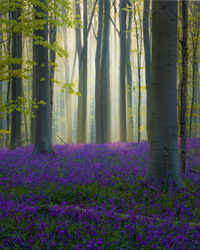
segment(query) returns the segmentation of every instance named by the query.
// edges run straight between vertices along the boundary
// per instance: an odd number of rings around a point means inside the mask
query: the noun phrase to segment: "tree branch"
[[[111,17],[111,15],[109,18],[111,21],[115,29],[118,34],[119,35],[120,35],[119,31],[116,26]]]
[[[92,23],[92,22],[94,15],[95,9],[97,4],[97,0],[96,0],[91,14],[90,20],[87,31],[87,38],[89,33]]]
[[[199,171],[195,169],[191,169],[188,171],[195,173],[200,174],[200,171]]]
[[[97,36],[95,32],[94,25],[92,23],[93,33],[96,40],[97,40]]]
[[[57,136],[63,143],[63,144],[67,145],[68,144],[64,142],[61,137]]]

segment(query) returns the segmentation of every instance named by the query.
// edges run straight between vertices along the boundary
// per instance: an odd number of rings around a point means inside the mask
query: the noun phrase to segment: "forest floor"
[[[199,249],[200,241],[200,173],[200,139],[193,139],[188,141],[188,169],[184,181],[186,187],[183,193],[172,188],[169,193],[165,192],[156,187],[145,187],[141,185],[144,176],[147,170],[149,158],[149,147],[147,143],[123,143],[76,145],[54,146],[55,155],[32,155],[32,146],[18,148],[14,150],[0,149],[0,249],[141,249]]]

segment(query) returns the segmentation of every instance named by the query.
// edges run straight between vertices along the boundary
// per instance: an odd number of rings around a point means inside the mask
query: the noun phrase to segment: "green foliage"
[[[65,89],[68,88],[69,92],[69,94],[74,94],[78,96],[80,96],[82,95],[78,92],[74,90],[74,86],[75,84],[73,82],[69,83],[63,83],[54,78],[50,79],[55,83],[56,83],[61,86],[62,86],[62,88],[61,92],[64,93]]]
[[[5,0],[0,3],[1,16],[0,17],[0,31],[2,42],[0,49],[1,56],[0,57],[0,81],[8,81],[14,77],[20,78],[24,80],[30,80],[30,72],[36,64],[33,60],[29,60],[25,57],[21,58],[12,58],[9,45],[6,47],[6,42],[9,44],[13,33],[18,33],[22,34],[23,38],[31,38],[36,45],[40,45],[48,48],[48,50],[52,50],[60,57],[67,57],[68,53],[60,46],[58,42],[55,42],[51,44],[47,41],[44,41],[42,37],[33,35],[33,30],[42,30],[45,24],[56,26],[66,25],[69,27],[75,26],[76,21],[73,15],[72,3],[68,0],[48,0],[46,5],[42,2],[38,0]],[[30,102],[25,98],[19,97],[16,101],[12,101],[8,103],[3,102],[2,97],[0,100],[0,117],[15,110],[22,112],[25,114],[33,117],[33,113],[29,107],[37,108],[39,104],[45,104],[43,103],[34,101]],[[17,21],[11,18],[11,12],[17,11],[21,14]],[[69,93],[76,93],[72,88],[73,84],[66,84],[63,88],[69,87]],[[13,70],[11,65],[19,65],[23,65],[22,69]],[[57,68],[59,64],[49,61],[49,63],[52,67]],[[62,9],[64,9],[67,14],[63,14]],[[44,82],[44,79],[40,80]],[[48,13],[48,16],[45,14]]]
[[[32,107],[34,108],[38,108],[38,105],[43,105],[47,104],[45,102],[41,100],[37,102],[35,99],[31,101],[30,101],[26,98],[19,96],[18,97],[16,100],[12,100],[8,103],[4,102],[1,96],[0,99],[0,117],[5,117],[6,115],[7,114],[12,112],[15,110],[21,112],[26,115],[29,115],[30,117],[34,117],[34,115],[32,111]]]

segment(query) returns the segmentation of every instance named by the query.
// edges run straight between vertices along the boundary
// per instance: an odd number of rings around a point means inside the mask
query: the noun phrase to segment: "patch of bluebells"
[[[139,249],[143,248],[154,249],[198,249],[200,242],[200,225],[192,226],[189,222],[200,223],[200,178],[199,174],[189,171],[193,169],[200,170],[200,139],[193,139],[188,141],[188,170],[184,181],[188,192],[181,193],[173,189],[167,194],[157,187],[145,188],[140,184],[147,170],[149,158],[149,147],[146,142],[138,143],[123,143],[79,145],[54,146],[55,155],[32,155],[32,146],[18,148],[14,150],[0,149],[0,249],[14,249],[18,248],[27,249],[37,248],[62,249],[101,249],[105,248],[116,249]],[[181,223],[172,223],[177,220]]]

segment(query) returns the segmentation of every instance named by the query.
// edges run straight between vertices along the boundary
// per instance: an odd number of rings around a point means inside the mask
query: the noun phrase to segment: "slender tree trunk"
[[[187,43],[188,31],[188,12],[187,1],[183,0],[182,1],[182,5],[183,25],[183,37],[181,42],[182,48],[182,72],[181,91],[180,98],[181,96],[180,115],[180,126],[181,146],[181,153],[180,151],[181,157],[181,166],[182,172],[184,175],[186,170],[187,152],[187,143],[186,126],[185,122],[186,118],[186,108],[187,88],[187,83],[188,73],[187,69],[188,65],[188,47]]]
[[[115,103],[118,97],[118,94],[120,94],[116,91],[114,91],[113,95],[112,95],[114,100],[112,101],[114,102],[113,109],[113,115],[114,117],[112,127],[112,134],[115,141],[117,140],[118,136],[118,131],[119,123],[118,116],[119,118],[118,111],[119,113],[119,108]],[[117,65],[118,61],[118,50],[117,37],[119,34],[119,33],[115,28],[114,30],[114,52],[114,65]],[[114,0],[113,4],[114,10],[114,27],[118,26],[117,25],[117,14],[118,16],[117,4],[115,0]],[[118,87],[118,77],[116,73],[114,76],[115,85],[114,85],[116,90]]]
[[[8,82],[7,89],[6,104],[9,105],[10,105],[11,93],[11,82],[10,73],[8,73]],[[6,116],[6,130],[9,131],[10,131],[10,118],[11,118],[9,113],[7,113]],[[7,42],[7,52],[9,56],[11,53],[11,39],[8,39]],[[9,145],[10,135],[8,134],[6,134],[6,141],[5,143],[7,148]],[[12,16],[11,18],[11,13],[9,10],[8,15],[8,19],[11,20]],[[12,68],[11,64],[8,64],[8,70],[11,71],[12,69]],[[7,34],[8,36],[10,35],[8,34]]]
[[[101,114],[101,99],[102,99],[101,95],[100,76],[101,57],[102,51],[102,43],[103,23],[103,0],[99,0],[99,4],[98,23],[97,42],[96,48],[95,63],[96,72],[95,81],[95,114],[96,134],[96,141],[97,143],[101,143],[101,126],[100,128],[101,122],[101,118],[100,120]]]
[[[194,105],[196,101],[196,95],[197,83],[198,75],[197,73],[198,69],[198,65],[197,61],[198,57],[198,49],[200,25],[199,22],[198,14],[200,6],[200,3],[197,7],[198,2],[195,2],[191,4],[195,7],[192,8],[192,12],[193,20],[194,20],[191,25],[192,45],[193,52],[192,57],[192,96],[190,113],[189,126],[189,138],[192,138],[192,131],[196,130],[195,129],[195,126],[193,126],[193,121]],[[196,17],[196,21],[195,19]]]
[[[21,145],[21,112],[14,110],[11,115],[11,141],[10,143],[12,147],[18,146]],[[22,33],[20,32],[13,32],[12,35],[12,58],[17,58],[21,59],[22,57]],[[12,77],[12,101],[16,101],[19,96],[22,96],[22,79],[19,77],[16,76]],[[16,21],[17,23],[20,22],[19,19],[21,15],[21,8],[17,8],[11,13],[12,15],[12,19]],[[19,70],[19,75],[22,68],[22,64],[14,64],[13,62],[12,66],[12,70],[15,71]]]
[[[3,34],[0,34],[0,58],[2,55],[2,48],[3,38]],[[2,81],[0,81],[0,98],[3,98],[3,88]],[[4,142],[3,138],[4,138],[2,134],[0,134],[0,147],[3,147],[4,146]],[[0,130],[3,130],[3,117],[1,115],[3,114],[0,114]],[[1,11],[0,13],[1,15]],[[2,135],[2,139],[1,137]]]
[[[120,0],[120,85],[119,92],[120,90],[119,99],[119,105],[120,133],[120,141],[126,141],[126,94],[126,87],[125,74],[126,54],[126,15],[127,11],[125,10],[126,8],[126,0]]]
[[[50,65],[50,128],[51,138],[52,136],[52,128],[53,110],[53,97],[54,83],[52,79],[54,79],[55,75],[55,70],[54,66]],[[52,44],[56,42],[57,32],[57,27],[50,24],[49,29],[50,27],[49,34],[49,38],[50,44]],[[54,50],[50,50],[50,61],[54,63],[55,63],[56,59],[56,54]],[[56,17],[53,18],[56,20]]]
[[[195,100],[196,84],[196,80],[197,74],[196,76],[197,68],[197,64],[196,60],[197,62],[196,50],[194,50],[193,53],[193,57],[192,61],[193,59],[192,66],[192,93],[191,106],[190,111],[189,128],[189,137],[191,140],[192,136],[192,131],[193,123],[192,125],[193,119],[194,104]]]
[[[23,115],[24,120],[25,134],[25,142],[27,146],[28,144],[28,133],[27,118],[25,112]],[[22,86],[21,92],[23,99],[24,97],[23,84]]]
[[[10,103],[10,98],[11,86],[11,82],[10,77],[8,81],[7,91],[6,102],[8,106]],[[10,129],[10,115],[8,112],[6,115],[6,130],[9,131]],[[8,147],[9,143],[9,134],[6,134],[6,147]]]
[[[138,142],[140,142],[141,133],[140,129],[141,123],[141,118],[140,114],[141,110],[141,49],[142,49],[139,45],[139,37],[138,24],[136,18],[136,11],[135,2],[134,5],[134,18],[136,30],[136,34],[137,48],[137,62],[138,68],[137,66],[138,70]]]
[[[128,5],[130,10],[128,13],[128,29],[126,33],[126,66],[127,84],[127,140],[131,142],[133,141],[133,117],[132,106],[133,105],[132,98],[132,78],[131,59],[131,43],[132,25],[132,8],[131,10],[132,5],[130,1],[128,1]]]
[[[36,110],[35,128],[34,139],[34,153],[52,153],[53,151],[51,139],[50,126],[50,86],[49,79],[48,56],[48,48],[38,44],[34,44],[34,50],[35,54],[34,58],[37,65],[33,67],[34,74],[35,96],[37,101],[41,100],[45,102],[45,105],[40,105]],[[34,35],[41,37],[44,41],[48,41],[48,26],[47,22],[43,26],[42,30],[38,29],[34,30]],[[43,10],[39,5],[34,6],[36,13],[36,20],[47,21],[47,14],[48,15],[47,11]],[[40,0],[40,4],[47,5],[46,0]],[[43,17],[38,16],[37,12],[41,12],[46,15]]]
[[[4,135],[0,133],[0,148],[2,148],[4,143],[3,142]],[[1,115],[3,114],[0,114],[0,131],[3,130],[3,117]],[[2,81],[0,81],[0,97],[3,98],[3,90]],[[0,49],[1,50],[1,47]],[[1,52],[0,53],[1,55]]]
[[[147,93],[146,97],[147,99],[146,103],[147,121],[146,120],[147,133],[148,141],[150,141],[149,125],[150,111],[151,104],[150,103],[150,73],[151,57],[150,44],[149,25],[149,16],[150,4],[150,0],[146,0],[144,1],[143,14],[143,34],[144,44],[145,62],[145,71],[146,87]]]
[[[36,113],[36,109],[33,107],[32,106],[32,111],[34,115],[34,117],[31,117],[30,132],[31,132],[30,136],[31,138],[30,137],[31,141],[31,144],[34,144],[35,135],[35,131],[36,117],[35,118]],[[36,70],[33,70],[32,73],[32,100],[35,100],[36,98],[36,72],[37,74]],[[37,58],[36,52],[37,54],[37,48],[33,40],[33,46],[32,44],[33,50],[33,61],[36,62]]]
[[[69,88],[66,88],[66,110],[67,128],[67,143],[71,144],[72,142],[72,98],[70,93],[69,92]],[[65,82],[68,83],[70,82],[69,69],[69,62],[68,58],[65,58]],[[65,51],[68,51],[68,43],[67,39],[68,35],[67,25],[65,25],[63,26],[64,40],[64,45]],[[63,13],[66,14],[66,12]]]
[[[196,122],[195,129],[195,138],[196,138],[200,137],[200,110],[199,105],[200,107],[200,78],[198,77],[197,76],[196,89],[196,95],[195,100],[196,98],[196,111],[195,124]],[[198,52],[197,69],[196,75],[199,76],[200,74],[200,49],[198,49]]]
[[[176,99],[177,95],[176,84],[176,73],[177,55],[176,51],[177,47],[177,2],[175,1],[153,0],[152,5],[152,57],[151,80],[150,90],[151,92],[151,111],[149,132],[151,133],[150,148],[150,164],[145,179],[145,183],[164,184],[164,188],[168,189],[169,185],[173,184],[180,188],[184,187],[181,177],[179,169],[178,149],[177,144],[177,120]]]
[[[104,0],[104,18],[103,39],[103,43],[101,59],[100,77],[99,80],[101,95],[100,117],[100,122],[101,143],[108,142],[110,141],[111,132],[110,119],[111,121],[110,112],[110,68],[109,70],[110,62],[110,50],[109,46],[110,26],[110,2],[106,0]]]
[[[86,121],[87,115],[87,39],[88,35],[87,26],[87,0],[83,0],[83,9],[84,7],[83,16],[83,48],[82,45],[81,40],[80,25],[76,30],[76,46],[78,51],[79,61],[79,92],[81,95],[78,99],[78,108],[77,129],[77,142],[80,143],[86,143],[86,125],[87,119]],[[80,4],[79,0],[76,0],[76,14],[80,16]]]

